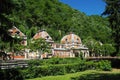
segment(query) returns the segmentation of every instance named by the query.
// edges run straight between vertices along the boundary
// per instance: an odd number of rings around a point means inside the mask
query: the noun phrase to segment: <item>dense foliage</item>
[[[6,42],[4,41],[10,42],[10,47],[11,47],[13,42],[12,38],[8,35],[7,30],[13,26],[15,26],[20,29],[23,33],[27,35],[28,39],[31,39],[39,29],[44,29],[48,32],[55,42],[60,42],[60,40],[62,37],[70,32],[73,32],[79,36],[80,36],[84,44],[84,40],[89,41],[89,37],[90,37],[95,40],[102,43],[103,44],[109,44],[113,45],[114,42],[112,38],[111,37],[111,29],[109,26],[108,18],[106,18],[96,15],[87,16],[86,14],[74,9],[73,9],[69,6],[65,4],[64,4],[58,0],[18,0],[1,0],[1,4],[0,9],[1,10],[3,11],[0,13],[1,18],[0,19],[0,38],[3,43]],[[109,54],[114,52],[115,50],[113,49]],[[100,48],[98,48],[97,52],[98,52]],[[3,46],[5,45],[0,45]]]
[[[111,29],[112,29],[112,38],[113,38],[115,43],[116,53],[118,56],[120,53],[120,0],[103,0],[105,1],[107,5],[106,4],[106,8],[103,14],[106,15],[108,15],[109,20]]]
[[[82,60],[79,58],[63,58],[65,59],[59,58],[51,58],[53,59],[39,60],[29,60],[28,63],[29,66],[26,68],[22,68],[10,69],[0,70],[0,78],[4,80],[4,79],[15,80],[21,80],[29,78],[33,78],[47,76],[63,75],[65,74],[78,72],[88,70],[96,70],[111,71],[112,67],[111,69],[111,64],[110,62],[105,60],[101,61],[90,61]]]
[[[31,60],[28,62],[29,66],[28,68],[24,69],[21,71],[24,77],[27,78],[32,78],[45,76],[56,75],[61,75],[69,73],[73,73],[87,70],[96,70],[94,69],[99,70],[109,71],[113,68],[111,68],[111,63],[108,61],[98,61],[100,62],[88,61],[82,60],[79,58],[64,58],[66,59],[57,58],[53,59],[55,58],[51,59],[45,60]]]

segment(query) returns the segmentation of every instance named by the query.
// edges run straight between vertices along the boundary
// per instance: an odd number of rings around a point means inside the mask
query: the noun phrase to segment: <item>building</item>
[[[51,44],[55,42],[53,41],[51,36],[44,30],[39,30],[33,37],[33,39],[37,39],[42,38],[46,40],[46,42],[51,43]]]
[[[27,46],[27,36],[18,29],[17,27],[13,26],[12,28],[8,30],[9,35],[13,38],[16,38],[21,40],[20,43],[21,44],[25,46]],[[16,54],[13,52],[9,52],[7,53],[12,55],[11,57],[16,58],[25,58],[24,54],[25,55],[24,53],[20,53]],[[14,57],[13,55],[14,54]]]
[[[54,53],[53,51],[54,56],[63,57],[61,58],[66,57],[79,57],[81,55],[84,57],[88,57],[89,55],[89,53],[88,48],[83,45],[82,44],[80,37],[76,35],[73,33],[69,33],[69,34],[64,36],[61,40],[61,43],[60,44],[56,44],[55,42],[54,49]]]
[[[34,40],[42,38],[46,40],[45,41],[51,45],[51,50],[50,48],[51,52],[52,52],[52,49],[54,42],[51,36],[44,30],[39,30],[33,37],[32,39],[36,39]],[[39,55],[39,52],[37,52],[35,56],[39,56],[41,58],[45,58],[52,57],[52,53],[46,53],[40,53],[43,55]],[[33,53],[31,53],[33,56],[34,51]]]
[[[21,39],[21,44],[25,45],[26,47],[27,43],[27,39],[26,35],[19,30],[19,29],[14,26],[12,28],[8,30],[9,35],[14,38],[16,37],[17,38],[21,38],[22,40]]]
[[[44,30],[39,30],[33,37],[32,39],[37,39],[41,38],[45,39],[45,41],[49,43],[50,45],[51,43],[51,53],[45,53],[41,55],[37,52],[39,51],[33,52],[29,52],[30,49],[26,49],[25,54],[24,53],[25,58],[34,58],[32,59],[37,58],[42,58],[57,57],[62,58],[77,57],[81,56],[84,57],[89,57],[89,51],[87,47],[84,46],[86,45],[83,45],[80,37],[73,33],[72,32],[67,35],[66,35],[61,39],[60,43],[55,43],[50,35]],[[14,28],[8,30],[11,36],[13,37],[15,36],[24,38],[23,39],[21,42],[23,42],[21,43],[27,46],[27,39],[25,35],[18,29],[16,27],[12,27]]]
[[[37,32],[33,37],[33,39],[37,39],[42,38],[46,40],[46,42],[50,43],[52,48],[51,47],[52,56],[55,57],[65,58],[68,57],[80,57],[78,56],[83,55],[83,57],[88,57],[89,55],[89,53],[88,48],[83,45],[79,36],[78,36],[73,33],[72,32],[67,35],[66,35],[62,38],[60,43],[55,43],[52,39],[50,35],[44,30],[41,30]],[[47,57],[49,56],[46,56],[50,54],[47,54],[42,58]]]

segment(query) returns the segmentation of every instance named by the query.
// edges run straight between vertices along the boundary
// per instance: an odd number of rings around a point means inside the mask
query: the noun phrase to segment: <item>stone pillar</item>
[[[25,59],[29,59],[28,58],[29,49],[25,49]]]

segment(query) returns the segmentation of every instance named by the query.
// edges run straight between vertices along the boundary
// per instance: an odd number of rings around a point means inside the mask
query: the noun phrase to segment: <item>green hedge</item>
[[[87,61],[87,62],[83,60],[84,61],[82,61],[78,63],[64,64],[56,64],[52,65],[38,66],[33,66],[26,69],[22,71],[26,79],[27,78],[32,78],[45,76],[56,75],[62,75],[68,73],[80,72],[81,71],[94,69],[101,70],[107,70],[108,71],[112,69],[111,66],[110,62],[105,60],[106,61],[93,62],[95,61]]]
[[[108,71],[112,70],[111,63],[110,61],[106,60],[102,60],[97,63],[95,64],[97,64],[96,67],[98,70]]]
[[[71,80],[120,80],[120,73],[112,74],[113,73],[109,74],[111,73],[91,73],[89,74],[85,74],[78,77],[72,77]]]
[[[51,59],[37,60],[29,60],[28,62],[29,66],[36,66],[40,65],[38,66],[48,65],[61,64],[67,64],[74,63],[78,63],[82,61],[84,61],[79,58],[51,58]]]
[[[42,60],[40,62],[35,60],[28,62],[31,63],[29,67],[28,68],[24,68],[20,69],[21,68],[6,70],[0,70],[0,79],[5,80],[6,80],[6,77],[9,80],[21,80],[31,78],[42,77],[42,76],[63,75],[69,73],[73,73],[82,71],[87,70],[97,69],[98,70],[106,70],[108,71],[112,69],[111,67],[111,63],[109,61],[105,61],[107,60],[96,62],[98,61],[89,61],[73,59],[73,62],[72,59],[59,59],[56,60],[54,59],[49,60],[51,61],[45,60],[46,61]],[[66,61],[68,60],[68,62]],[[43,63],[40,63],[41,62]]]

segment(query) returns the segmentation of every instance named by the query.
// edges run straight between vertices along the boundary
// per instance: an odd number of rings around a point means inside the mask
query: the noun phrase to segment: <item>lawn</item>
[[[98,73],[105,74],[118,74],[119,73],[120,75],[120,69],[114,69],[111,71],[100,71],[92,70],[88,70],[81,72],[73,73],[64,75],[52,76],[48,76],[40,78],[28,79],[29,80],[71,80],[71,78],[73,78],[85,75],[90,74]]]

